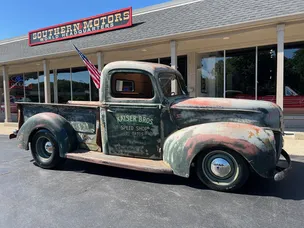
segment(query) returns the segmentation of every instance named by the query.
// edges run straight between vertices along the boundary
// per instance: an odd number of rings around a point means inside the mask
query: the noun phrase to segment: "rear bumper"
[[[283,149],[282,148],[281,154],[285,159],[288,165],[286,168],[283,168],[278,166],[276,167],[276,171],[273,178],[274,178],[275,181],[280,181],[286,177],[288,172],[291,168],[291,161],[290,157],[287,152]]]

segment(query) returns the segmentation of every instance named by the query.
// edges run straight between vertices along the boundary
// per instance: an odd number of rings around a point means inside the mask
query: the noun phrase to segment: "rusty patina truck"
[[[100,95],[100,102],[84,102],[70,101],[66,104],[52,104],[18,103],[18,130],[9,137],[17,137],[19,148],[30,150],[35,162],[42,168],[51,169],[56,167],[67,159],[72,159],[106,165],[148,172],[174,174],[188,179],[191,173],[196,173],[202,183],[212,189],[220,191],[233,191],[243,186],[253,171],[263,178],[272,178],[277,181],[283,179],[291,166],[289,155],[283,149],[283,137],[284,131],[282,110],[276,104],[264,101],[251,101],[239,99],[211,98],[193,98],[189,97],[183,78],[179,72],[170,67],[164,65],[133,61],[118,61],[107,64],[102,72]],[[287,165],[283,168],[278,166],[278,162],[281,155],[285,158]]]

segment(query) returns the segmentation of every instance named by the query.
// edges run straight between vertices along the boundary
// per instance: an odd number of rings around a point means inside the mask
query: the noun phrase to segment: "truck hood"
[[[188,98],[184,99],[176,100],[171,104],[170,108],[172,116],[179,128],[183,128],[188,126],[205,123],[216,122],[235,122],[252,124],[257,126],[270,128],[279,131],[283,131],[283,117],[281,108],[277,105],[271,102],[240,99],[216,98]]]

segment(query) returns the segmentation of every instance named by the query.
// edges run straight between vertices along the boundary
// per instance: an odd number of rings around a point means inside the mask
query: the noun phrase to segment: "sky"
[[[171,0],[92,0],[86,0],[82,1],[78,0],[52,0],[48,1],[30,0],[12,0],[6,1],[1,1],[0,26],[0,40],[11,38],[18,36],[25,35],[30,31],[54,25],[92,16],[123,8],[131,6],[135,9],[141,8],[147,6],[169,1]]]

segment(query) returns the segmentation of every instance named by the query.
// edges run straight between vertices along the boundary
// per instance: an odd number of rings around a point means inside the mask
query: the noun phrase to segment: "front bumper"
[[[9,139],[12,139],[17,137],[18,131],[19,130],[15,130],[12,134],[9,135]]]
[[[280,181],[286,177],[288,172],[291,168],[291,161],[290,157],[287,152],[283,149],[282,148],[281,154],[285,159],[288,165],[286,168],[283,168],[279,166],[276,167],[276,172],[274,176],[274,180],[276,181]]]

